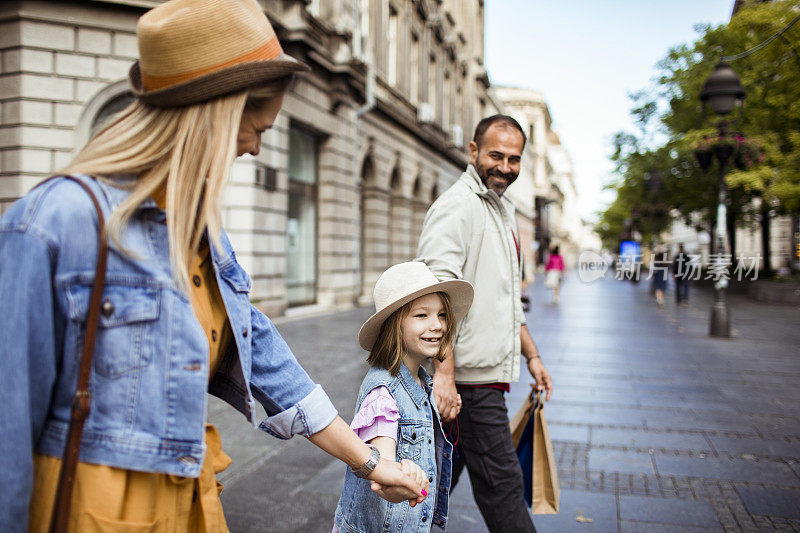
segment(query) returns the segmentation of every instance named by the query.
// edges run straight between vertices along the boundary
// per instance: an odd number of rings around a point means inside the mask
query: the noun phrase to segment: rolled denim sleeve
[[[309,394],[295,405],[276,415],[268,417],[259,424],[261,429],[278,438],[287,439],[294,435],[299,434],[307,437],[322,430],[330,424],[338,414],[332,403],[320,385],[316,385]]]
[[[4,413],[0,420],[0,472],[2,476],[0,486],[0,531],[7,532],[26,531],[33,480],[33,450],[44,425],[56,373],[56,314],[52,297],[51,270],[52,259],[47,240],[37,235],[35,230],[28,226],[26,232],[0,225],[0,400]]]
[[[260,429],[278,438],[288,439],[297,434],[307,437],[324,429],[336,418],[338,412],[320,385],[315,384],[298,362],[288,346],[271,321],[258,309],[251,307],[252,341],[252,364],[251,387],[254,396],[264,407],[268,415],[259,425]]]

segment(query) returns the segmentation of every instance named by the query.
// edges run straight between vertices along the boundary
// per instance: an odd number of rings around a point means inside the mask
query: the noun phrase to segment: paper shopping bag
[[[510,429],[513,443],[516,449],[519,444],[528,423],[531,419],[535,405],[535,398],[534,393],[532,390],[523,404],[513,418],[510,424]]]
[[[511,422],[511,432],[523,474],[525,499],[534,514],[558,514],[560,495],[556,466],[540,392],[532,392]]]

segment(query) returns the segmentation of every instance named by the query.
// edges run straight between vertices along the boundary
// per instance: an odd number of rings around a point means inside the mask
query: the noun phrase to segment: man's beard
[[[507,182],[506,188],[512,184],[518,178],[518,173],[511,172],[505,173],[500,172],[497,168],[494,168],[487,170],[479,164],[476,164],[476,171],[481,180],[487,188],[490,188],[488,182],[489,177],[497,177],[505,179]],[[502,195],[503,190],[499,195]]]

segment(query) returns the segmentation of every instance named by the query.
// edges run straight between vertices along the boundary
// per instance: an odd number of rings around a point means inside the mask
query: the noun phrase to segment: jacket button
[[[192,279],[193,283],[196,287],[200,287],[201,285],[201,280],[200,276],[196,275],[194,275]]]
[[[247,327],[244,327],[243,330],[242,334],[245,339],[248,335],[248,331]]]
[[[421,520],[423,523],[427,521],[427,517],[423,516]]]
[[[103,301],[101,308],[101,311],[103,315],[107,318],[111,316],[114,310],[114,306],[112,302],[107,298]]]
[[[411,437],[412,439],[416,439],[416,433],[412,433]]]
[[[433,481],[433,477],[429,477],[429,483],[432,483]]]
[[[217,340],[217,334],[216,330],[212,330],[211,334],[212,342],[216,342]]]
[[[428,439],[428,443],[430,444],[432,442],[431,439]]]

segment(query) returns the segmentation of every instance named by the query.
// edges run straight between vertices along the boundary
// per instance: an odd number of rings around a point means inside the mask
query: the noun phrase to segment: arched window
[[[135,98],[130,91],[119,95],[110,100],[105,104],[103,106],[94,117],[91,128],[90,136],[93,135],[108,123],[112,117],[127,107],[134,102]]]
[[[408,227],[409,221],[408,204],[403,197],[402,188],[402,181],[399,165],[396,165],[392,172],[390,180],[389,230],[388,238],[390,253],[390,264],[395,264],[408,260],[410,232]]]
[[[416,255],[415,251],[417,247],[419,238],[427,210],[428,204],[423,196],[423,184],[422,175],[417,175],[413,187],[413,220],[412,233],[413,237],[412,242],[412,252]]]
[[[376,184],[375,167],[371,155],[367,155],[362,165],[360,177],[360,212],[361,222],[360,226],[361,236],[360,248],[361,258],[361,296],[371,296],[376,280],[385,267],[385,264],[388,260],[388,250],[383,250],[382,235],[385,231],[386,219],[385,191],[382,195]]]
[[[127,80],[121,80],[105,87],[90,99],[77,122],[74,146],[76,150],[80,149],[96,132],[106,124],[111,117],[135,101]]]

